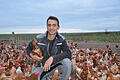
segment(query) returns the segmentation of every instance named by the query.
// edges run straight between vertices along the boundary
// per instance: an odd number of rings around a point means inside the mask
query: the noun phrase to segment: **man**
[[[33,50],[32,42],[32,40],[29,44],[26,50],[27,50],[27,54],[33,59],[37,61],[38,61],[36,67],[33,71],[32,73],[36,72],[38,69],[40,72],[40,76],[37,78],[40,80],[46,80],[46,77],[49,75],[53,75],[54,72],[57,67],[59,74],[60,76],[61,74],[62,80],[65,80],[70,76],[72,68],[72,64],[70,60],[71,56],[72,55],[70,49],[69,51],[69,47],[68,47],[64,37],[58,33],[59,27],[60,29],[59,21],[56,17],[52,16],[50,16],[47,20],[47,32],[44,34],[43,34],[36,36],[37,44],[40,49],[41,49],[42,53],[42,56],[44,57],[39,57],[35,55],[32,54],[32,48]],[[43,68],[40,67],[40,62],[42,61]]]

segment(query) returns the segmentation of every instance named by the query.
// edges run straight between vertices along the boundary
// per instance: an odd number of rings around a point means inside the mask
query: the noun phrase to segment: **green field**
[[[100,32],[86,33],[60,33],[68,40],[72,40],[87,41],[94,40],[95,41],[99,41],[114,42],[120,42],[120,31],[118,32]],[[0,39],[10,39],[25,40],[30,40],[32,39],[37,35],[39,34],[13,34],[15,35],[11,34],[0,34]]]
[[[106,36],[86,36],[74,37],[66,36],[66,39],[70,40],[74,40],[87,41],[93,41],[91,40],[95,41],[99,41],[112,42],[120,42],[120,36],[108,36],[104,35]]]
[[[93,40],[94,41],[100,41],[113,42],[120,42],[120,32],[106,32],[108,33],[104,32],[96,32],[92,33],[66,33],[62,34],[64,35],[66,39],[74,40],[87,41]]]

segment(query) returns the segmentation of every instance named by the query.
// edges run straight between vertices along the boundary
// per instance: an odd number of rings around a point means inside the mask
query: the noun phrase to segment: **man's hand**
[[[43,56],[39,57],[40,56],[30,54],[30,55],[32,58],[33,59],[37,61],[38,61],[42,62]]]
[[[53,61],[53,57],[52,56],[50,57],[49,58],[45,63],[43,69],[45,71],[51,70],[50,69],[50,67]]]

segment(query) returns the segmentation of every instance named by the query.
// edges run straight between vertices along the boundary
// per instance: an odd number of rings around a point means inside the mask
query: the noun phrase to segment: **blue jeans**
[[[45,74],[44,76],[42,75],[41,74],[43,74],[43,72],[44,72],[42,68],[38,67],[37,67],[33,70],[31,74],[35,72],[39,71],[40,73],[40,76],[39,75],[38,80],[40,80],[40,77],[42,76],[43,76],[41,80],[46,80],[46,79],[49,75],[53,75],[56,68],[58,68],[58,76],[59,74],[62,78],[62,80],[68,80],[66,79],[70,76],[72,69],[72,64],[70,60],[71,59],[66,58],[57,63],[55,65],[59,63],[62,65],[59,65],[50,71]]]

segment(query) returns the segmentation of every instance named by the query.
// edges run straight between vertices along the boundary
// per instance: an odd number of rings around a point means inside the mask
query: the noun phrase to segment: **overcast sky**
[[[109,31],[120,31],[120,0],[0,0],[0,33],[9,33],[13,32],[18,33],[42,33],[46,31],[46,19],[50,16],[57,16],[60,21],[60,28],[59,32],[82,32],[101,31],[105,31],[106,28]]]

